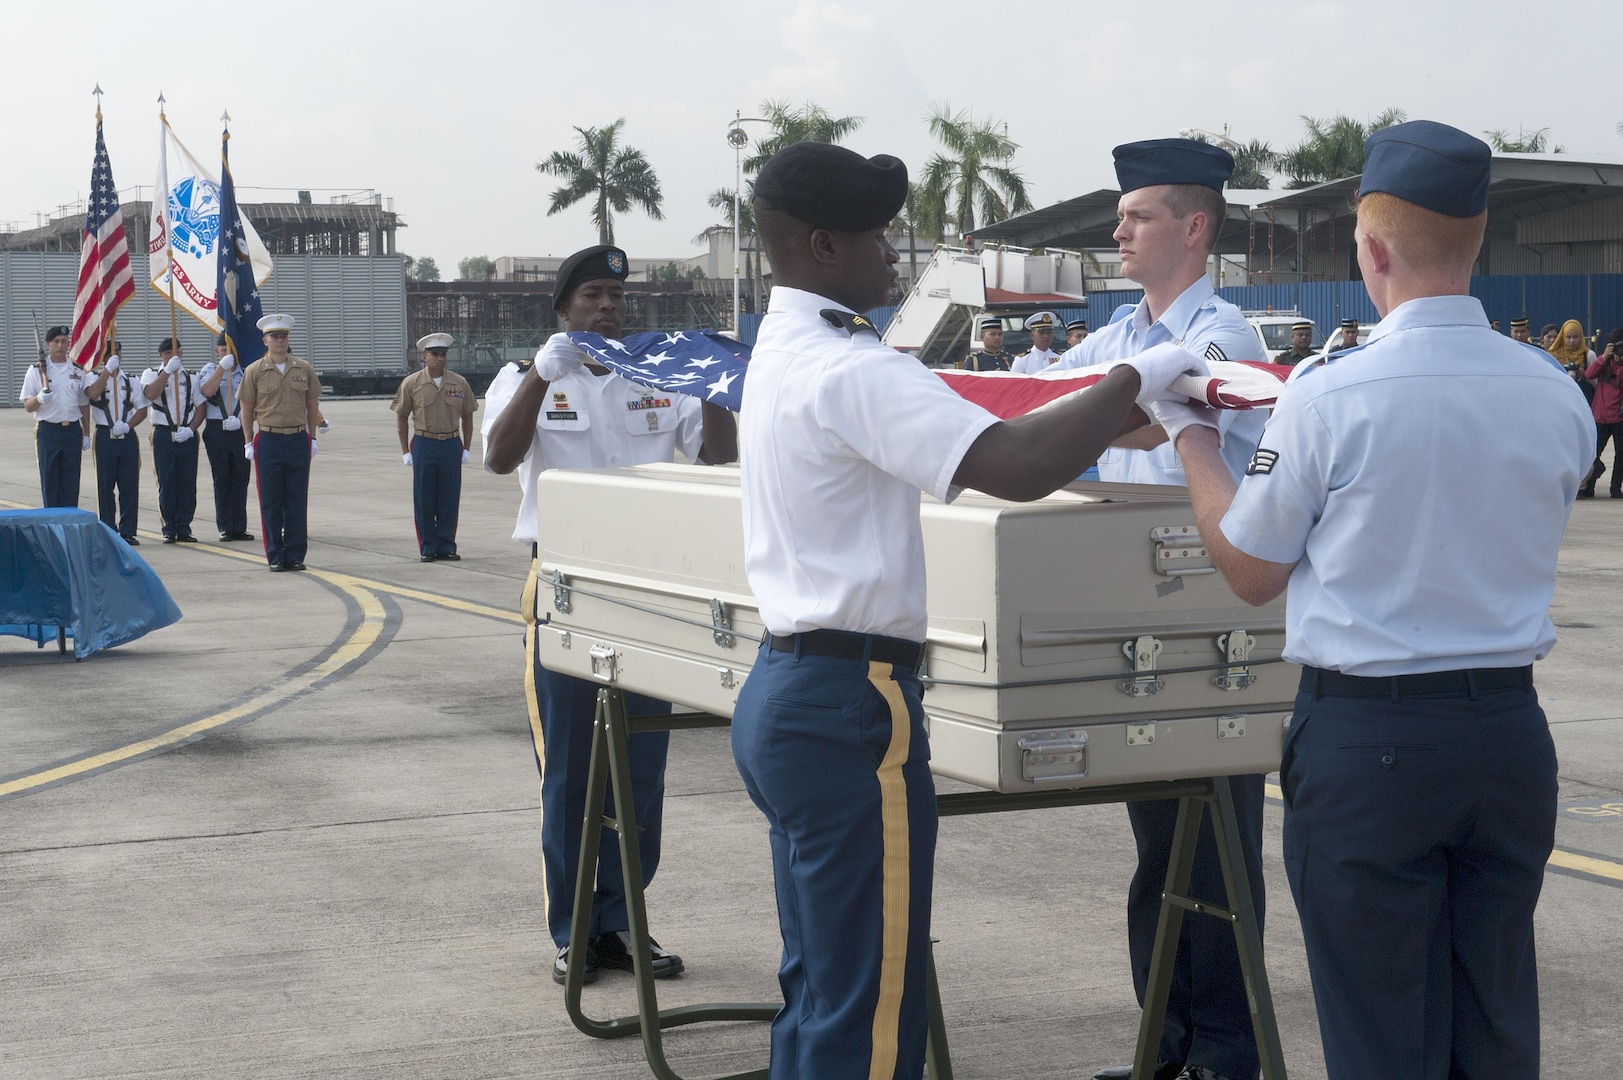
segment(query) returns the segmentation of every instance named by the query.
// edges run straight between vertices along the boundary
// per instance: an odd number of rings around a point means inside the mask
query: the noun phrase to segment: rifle
[[[38,365],[41,377],[42,389],[50,390],[47,367],[47,353],[43,341],[36,309],[31,308],[31,314],[33,318],[35,339],[38,358]]]

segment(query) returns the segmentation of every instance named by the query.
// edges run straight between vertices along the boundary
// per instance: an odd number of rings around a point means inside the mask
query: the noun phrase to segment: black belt
[[[68,421],[38,421],[41,423],[51,426],[68,427],[79,426],[79,420],[70,420]]]
[[[922,660],[924,647],[920,643],[892,637],[826,629],[821,629],[790,635],[770,635],[768,639],[771,648],[776,651],[795,652],[811,655],[860,660],[864,658],[908,668],[917,668]]]
[[[1473,696],[1480,693],[1511,689],[1525,689],[1533,686],[1532,665],[1522,667],[1468,669],[1379,677],[1353,676],[1330,670],[1304,666],[1300,686],[1303,691],[1321,697],[1388,698],[1394,701],[1407,697]]]

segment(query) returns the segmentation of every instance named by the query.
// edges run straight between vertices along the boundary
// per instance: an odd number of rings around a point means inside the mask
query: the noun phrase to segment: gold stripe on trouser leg
[[[910,888],[910,844],[906,782],[902,771],[910,752],[910,716],[900,687],[891,677],[891,664],[869,661],[869,681],[891,707],[891,743],[877,771],[880,792],[882,837],[882,910],[880,986],[872,1028],[872,1051],[869,1080],[888,1080],[894,1075],[898,1054],[899,1016],[904,986],[909,932]]]
[[[534,666],[536,658],[538,627],[537,594],[538,590],[537,559],[532,559],[532,563],[521,598],[521,613],[525,620],[525,653],[524,680],[527,711],[538,768],[538,786],[540,769],[544,764],[544,743]]]

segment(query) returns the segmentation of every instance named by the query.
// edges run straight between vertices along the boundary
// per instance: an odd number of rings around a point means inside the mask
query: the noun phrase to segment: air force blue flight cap
[[[1386,193],[1442,215],[1459,218],[1475,217],[1487,210],[1492,153],[1487,143],[1453,127],[1431,121],[1417,120],[1383,128],[1370,135],[1365,144],[1365,163],[1358,194]]]
[[[1221,191],[1234,170],[1234,160],[1229,152],[1220,147],[1190,139],[1172,138],[1134,142],[1115,147],[1113,153],[1119,188],[1123,194],[1144,187],[1163,185],[1200,185]]]

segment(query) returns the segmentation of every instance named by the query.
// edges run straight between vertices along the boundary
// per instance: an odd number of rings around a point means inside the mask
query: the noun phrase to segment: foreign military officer
[[[51,326],[46,332],[47,358],[26,370],[19,398],[36,423],[36,443],[43,507],[77,507],[83,453],[90,444],[89,401],[84,373],[67,358],[72,333],[68,326]]]
[[[1281,365],[1293,366],[1302,361],[1313,357],[1311,344],[1314,327],[1310,321],[1299,321],[1291,327],[1290,338],[1291,344],[1289,348],[1283,351],[1275,358],[1274,363]]]
[[[977,322],[977,330],[983,348],[971,351],[964,365],[965,369],[979,371],[1009,371],[1016,357],[1003,349],[1004,332],[1001,318],[994,316],[983,316]]]
[[[244,456],[256,465],[264,545],[270,571],[304,571],[308,545],[307,519],[309,479],[312,460],[319,452],[316,432],[320,421],[317,404],[322,387],[312,365],[289,352],[289,337],[296,320],[288,314],[271,314],[257,321],[268,352],[244,371],[240,390],[241,424],[246,441]]]
[[[731,731],[734,756],[749,794],[768,820],[783,949],[780,978],[785,1004],[772,1025],[772,1078],[919,1077],[926,1040],[925,980],[937,821],[918,675],[926,623],[920,491],[951,501],[964,485],[1014,499],[1037,499],[1076,477],[1127,423],[1135,398],[1158,396],[1181,371],[1204,366],[1199,358],[1171,344],[1129,361],[1081,396],[1008,424],[959,397],[910,357],[885,347],[858,312],[883,304],[895,281],[897,254],[884,233],[908,191],[906,166],[887,154],[868,159],[837,145],[799,142],[775,154],[759,172],[753,201],[760,237],[774,269],[774,285],[750,366],[740,418],[742,505],[747,576],[768,632],[738,702]]]
[[[1052,349],[1055,334],[1060,324],[1057,316],[1047,310],[1030,315],[1024,322],[1024,328],[1031,334],[1032,348],[1017,358],[1010,367],[1011,371],[1022,374],[1035,374],[1045,369],[1059,358],[1060,353]]]
[[[483,426],[486,469],[499,474],[518,472],[522,495],[514,538],[531,543],[532,565],[521,605],[528,624],[526,643],[531,668],[526,686],[535,756],[541,779],[542,837],[548,928],[557,949],[552,978],[562,984],[573,940],[571,924],[597,684],[546,670],[539,661],[536,565],[536,477],[546,468],[592,468],[671,461],[677,451],[690,460],[719,465],[736,459],[736,427],[731,412],[693,397],[652,391],[590,363],[564,333],[553,334],[532,363],[510,364],[498,373],[487,392]],[[598,245],[574,253],[559,267],[552,304],[564,330],[621,338],[626,312],[627,255],[618,246]],[[596,874],[596,893],[583,968],[587,982],[595,979],[599,966],[632,970],[621,860],[616,844],[601,849]],[[630,766],[644,884],[651,882],[659,863],[664,780],[669,732],[642,732],[629,736]],[[670,977],[685,970],[682,958],[651,941],[653,977]],[[669,712],[670,704],[638,694],[626,694],[628,710],[637,716]]]
[[[1530,321],[1526,316],[1511,319],[1509,336],[1516,341],[1531,344],[1531,338]]]
[[[195,514],[198,458],[198,434],[203,418],[204,403],[197,378],[185,369],[180,347],[170,338],[163,339],[158,346],[159,365],[144,371],[140,381],[152,422],[152,442],[163,543],[196,542],[191,526]]]
[[[1207,278],[1206,263],[1227,211],[1223,190],[1234,165],[1230,154],[1218,147],[1180,138],[1122,144],[1113,151],[1121,195],[1115,237],[1121,249],[1124,275],[1144,286],[1144,301],[1118,309],[1107,325],[1062,356],[1059,369],[1093,366],[1170,340],[1212,360],[1259,360],[1257,337],[1238,308],[1218,296]],[[1249,1080],[1261,1070],[1232,929],[1209,918],[1184,919],[1155,1076],[1174,1077],[1187,1066],[1199,1076]],[[1128,890],[1129,957],[1136,991],[1143,1003],[1178,810],[1178,800],[1146,800],[1127,804],[1138,851],[1138,865]],[[1149,427],[1123,438],[1099,459],[1104,481],[1183,485],[1186,477],[1163,427]],[[1255,774],[1229,778],[1250,888],[1260,930],[1266,911],[1261,859],[1264,776]],[[1223,455],[1234,475],[1241,475],[1261,433],[1264,415],[1257,412],[1225,411],[1217,420],[1224,432]],[[1190,887],[1196,896],[1227,898],[1211,823],[1203,822]],[[1095,1074],[1102,1080],[1125,1080],[1131,1067],[1112,1067]]]
[[[458,520],[462,466],[468,461],[472,440],[472,426],[477,400],[468,380],[447,368],[448,350],[453,341],[449,334],[432,333],[418,340],[425,366],[402,380],[393,403],[404,464],[413,469],[413,503],[420,562],[459,561],[455,540]]]
[[[1194,424],[1179,436],[1201,536],[1236,594],[1254,605],[1287,594],[1286,659],[1304,665],[1280,772],[1285,804],[1284,862],[1302,924],[1329,1077],[1527,1078],[1539,1075],[1539,1016],[1533,916],[1554,834],[1557,786],[1555,750],[1532,684],[1532,662],[1548,654],[1556,637],[1549,613],[1560,541],[1592,452],[1593,425],[1581,393],[1549,358],[1491,332],[1481,303],[1469,294],[1471,268],[1483,241],[1492,156],[1488,145],[1461,131],[1427,120],[1380,129],[1366,141],[1354,239],[1363,280],[1381,320],[1364,346],[1302,371],[1282,392],[1253,461],[1237,490],[1210,432]],[[1495,477],[1498,499],[1451,481],[1464,468]],[[1464,551],[1452,537],[1493,537]]]
[[[1088,322],[1084,319],[1076,319],[1066,324],[1066,340],[1068,349],[1081,343],[1089,334]]]
[[[240,394],[243,372],[225,337],[222,333],[215,343],[216,358],[201,369],[198,376],[205,405],[205,418],[202,436],[211,471],[216,524],[222,542],[253,541],[256,537],[247,531],[247,492],[251,466],[244,454],[245,443],[240,412]]]
[[[114,341],[114,350],[96,371],[87,389],[95,432],[93,446],[98,488],[98,515],[101,521],[118,532],[129,545],[138,546],[140,443],[133,430],[147,417],[148,406],[139,381],[121,369],[121,343]]]
[[[1337,351],[1353,348],[1358,345],[1359,321],[1355,318],[1348,317],[1342,320],[1340,327],[1340,340],[1337,346]]]

